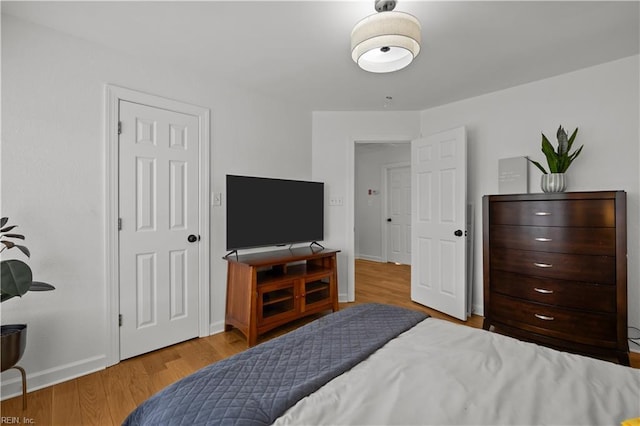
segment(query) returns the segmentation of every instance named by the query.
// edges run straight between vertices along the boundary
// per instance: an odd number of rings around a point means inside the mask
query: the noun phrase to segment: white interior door
[[[410,166],[405,166],[401,167],[387,168],[387,216],[386,220],[387,232],[387,261],[403,264],[411,264],[411,170]]]
[[[119,213],[121,228],[119,233],[120,339],[120,358],[124,359],[198,336],[199,244],[199,146],[198,117],[168,110],[120,100],[121,133],[119,140]]]
[[[466,261],[466,153],[466,133],[463,127],[412,141],[412,248],[411,293],[412,300],[462,320],[467,320]]]

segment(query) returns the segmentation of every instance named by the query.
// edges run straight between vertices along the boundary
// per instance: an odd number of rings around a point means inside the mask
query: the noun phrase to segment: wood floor
[[[90,425],[120,425],[127,415],[140,403],[169,384],[213,362],[226,358],[247,348],[245,338],[238,332],[234,330],[203,338],[195,339],[157,351],[127,360],[101,371],[43,389],[31,392],[27,396],[27,409],[23,411],[21,396],[1,402],[0,407],[3,424],[8,422],[7,418],[19,418],[20,424],[31,423],[41,425],[85,426]],[[461,323],[457,320],[414,303],[410,301],[410,267],[402,265],[387,264],[358,260],[356,264],[356,303],[381,302],[398,305],[426,312],[433,316]],[[273,331],[262,337],[259,341],[265,341],[316,318],[312,317]],[[465,324],[474,327],[482,327],[482,317],[474,316]],[[632,365],[640,369],[640,354],[632,354]],[[353,304],[340,304],[342,308]]]

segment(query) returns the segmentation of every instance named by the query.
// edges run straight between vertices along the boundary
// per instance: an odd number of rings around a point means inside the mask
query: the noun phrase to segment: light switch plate
[[[332,206],[342,206],[343,204],[343,197],[334,196],[329,198],[329,205]]]

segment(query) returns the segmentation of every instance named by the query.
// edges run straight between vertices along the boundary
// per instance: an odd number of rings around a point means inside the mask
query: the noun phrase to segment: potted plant
[[[582,151],[583,146],[571,153],[571,149],[579,129],[577,127],[569,138],[561,124],[557,131],[557,148],[555,149],[545,135],[542,133],[542,151],[546,158],[549,169],[549,173],[539,162],[529,159],[530,163],[531,162],[542,171],[541,187],[544,192],[563,192],[566,188],[565,172]]]
[[[23,261],[16,259],[0,260],[1,275],[0,280],[0,302],[4,302],[17,296],[20,297],[29,291],[45,291],[52,290],[56,287],[46,283],[34,281],[31,268]],[[1,325],[1,371],[14,367],[21,357],[24,351],[26,343],[26,324]],[[17,225],[7,226],[8,218],[3,216],[0,220],[0,253],[10,249],[17,249],[29,258],[31,254],[25,245],[15,244],[14,240],[24,240],[25,236],[12,232]],[[24,373],[22,369],[23,379],[24,387]]]

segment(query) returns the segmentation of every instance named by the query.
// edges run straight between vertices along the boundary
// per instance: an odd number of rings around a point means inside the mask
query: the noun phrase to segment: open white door
[[[414,301],[464,321],[467,319],[466,263],[466,226],[467,222],[466,187],[466,131],[461,127],[412,141],[412,228],[411,297]]]

